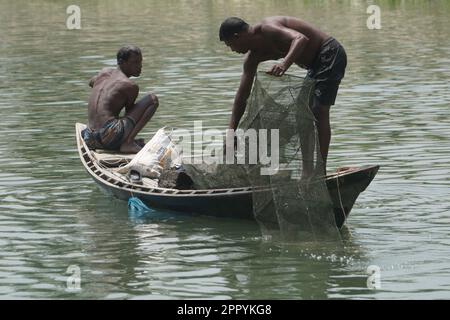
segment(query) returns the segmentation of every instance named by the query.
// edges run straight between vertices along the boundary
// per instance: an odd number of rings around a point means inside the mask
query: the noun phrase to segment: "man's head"
[[[142,64],[142,56],[141,51],[137,46],[128,45],[119,49],[117,53],[117,63],[122,72],[129,77],[132,76],[138,76],[141,74]]]
[[[243,20],[237,17],[228,17],[221,25],[219,31],[219,39],[225,43],[232,51],[240,53],[246,53],[249,49],[247,36],[250,26]]]

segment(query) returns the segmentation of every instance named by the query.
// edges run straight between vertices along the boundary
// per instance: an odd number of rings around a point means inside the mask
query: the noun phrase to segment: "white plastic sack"
[[[158,130],[152,138],[136,155],[131,162],[117,170],[120,173],[125,174],[132,170],[139,172],[142,177],[158,178],[164,168],[168,168],[176,164],[181,164],[180,158],[170,137],[170,134],[167,133],[165,127]]]

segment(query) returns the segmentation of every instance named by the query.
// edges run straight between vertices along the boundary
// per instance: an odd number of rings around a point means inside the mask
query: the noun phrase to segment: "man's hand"
[[[278,63],[280,64],[275,64],[270,70],[266,72],[267,74],[275,76],[280,77],[286,72],[286,69],[282,63]]]

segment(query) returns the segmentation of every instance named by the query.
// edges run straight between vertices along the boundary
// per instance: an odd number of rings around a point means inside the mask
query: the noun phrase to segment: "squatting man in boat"
[[[159,105],[157,95],[149,93],[137,102],[135,102],[139,92],[139,86],[129,79],[132,76],[137,77],[141,74],[142,64],[142,51],[137,47],[129,45],[120,48],[117,54],[117,68],[105,68],[90,80],[89,85],[92,89],[88,104],[88,128],[82,132],[83,138],[90,149],[98,149],[117,150],[124,153],[137,153],[144,145],[143,140],[134,140],[137,134],[153,116]],[[121,110],[125,108],[124,116],[120,117]]]
[[[228,129],[236,130],[246,108],[247,100],[250,94],[259,63],[269,60],[276,60],[283,58],[282,62],[276,64],[266,73],[278,77],[282,76],[289,68],[294,63],[303,68],[308,70],[307,77],[314,79],[315,83],[314,93],[310,108],[316,118],[320,150],[326,173],[326,163],[331,136],[329,114],[330,106],[334,104],[341,79],[344,77],[347,60],[345,51],[339,42],[317,28],[302,20],[292,17],[277,16],[266,18],[256,25],[251,26],[241,19],[236,17],[227,18],[220,26],[219,37],[232,51],[246,55],[243,65],[243,71],[238,89],[235,98]],[[309,169],[305,167],[305,171]]]

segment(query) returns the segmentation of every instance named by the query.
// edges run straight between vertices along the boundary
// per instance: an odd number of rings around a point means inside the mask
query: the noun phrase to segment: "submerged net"
[[[253,192],[253,208],[255,217],[262,227],[263,233],[268,234],[273,234],[273,219],[275,215],[283,239],[300,239],[339,238],[338,232],[335,221],[332,202],[326,185],[324,164],[320,152],[318,134],[314,116],[309,107],[314,85],[314,81],[287,75],[280,78],[276,78],[260,73],[255,81],[245,118],[241,121],[241,127],[247,129],[279,129],[279,145],[278,149],[279,163],[279,169],[276,173],[269,175],[261,175],[261,164],[246,166],[248,178],[253,186],[270,186],[266,192]],[[269,141],[270,149],[275,141]]]
[[[253,186],[253,205],[254,215],[261,227],[264,235],[272,235],[280,231],[283,239],[293,240],[297,239],[316,240],[322,238],[339,238],[339,233],[336,226],[331,199],[326,185],[324,165],[320,153],[318,135],[314,116],[309,107],[311,95],[314,85],[314,81],[288,75],[278,78],[258,73],[249,99],[246,113],[238,128],[246,131],[266,132],[267,141],[258,140],[256,146],[258,161],[252,164],[249,160],[251,156],[248,151],[253,147],[248,136],[238,136],[238,150],[236,158],[245,159],[245,164],[188,164],[183,165],[197,189],[225,188]],[[274,158],[278,158],[278,166],[262,174],[267,167],[263,160],[263,148],[271,155],[273,165]],[[271,135],[273,132],[278,133],[278,138]]]

